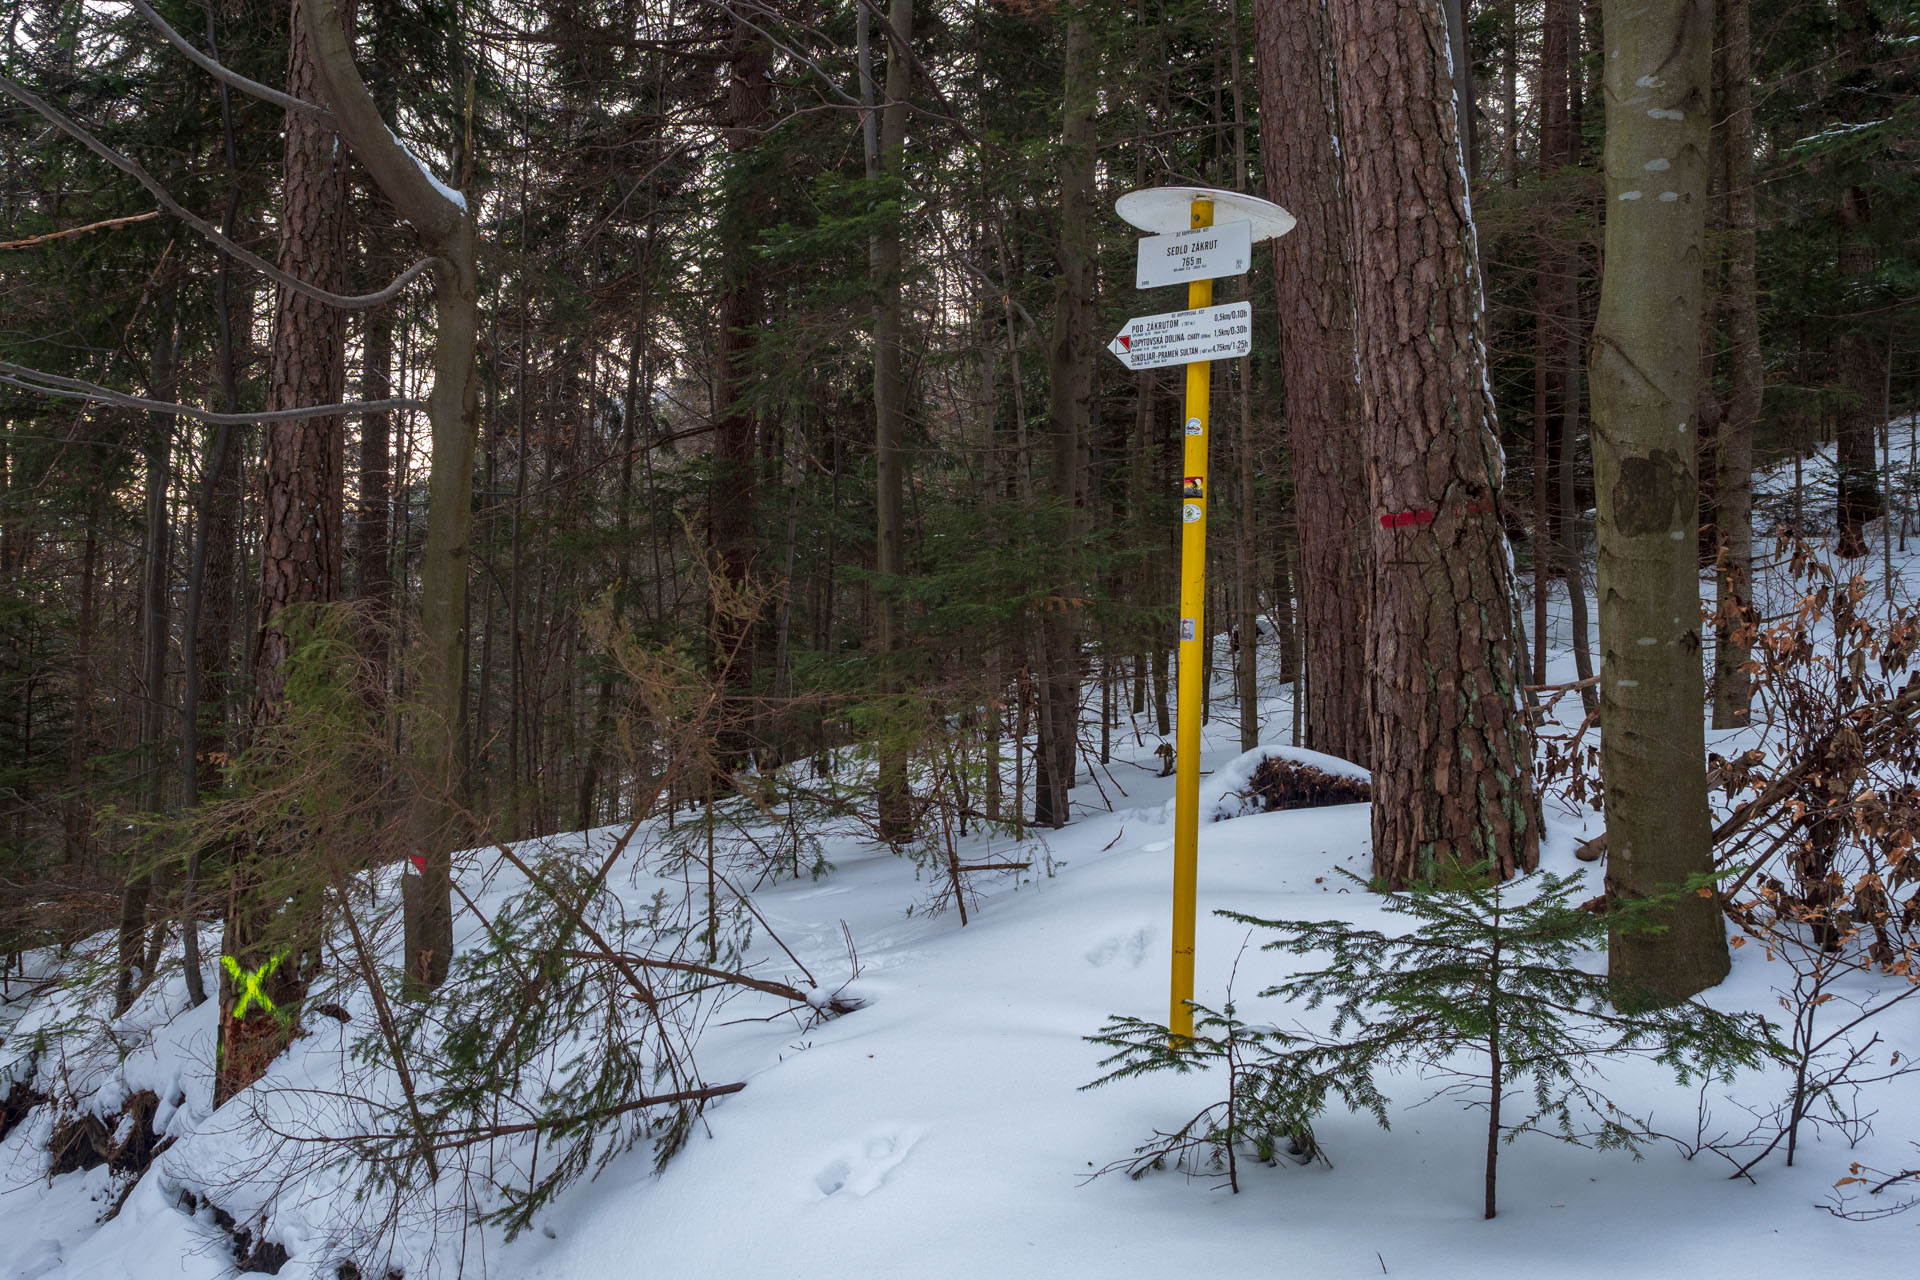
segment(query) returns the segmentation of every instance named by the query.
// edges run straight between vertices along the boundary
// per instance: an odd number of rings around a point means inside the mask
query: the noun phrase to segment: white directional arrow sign
[[[1130,369],[1136,371],[1196,361],[1232,358],[1249,354],[1251,347],[1251,302],[1242,302],[1130,319],[1108,347]]]
[[[1251,224],[1247,221],[1237,221],[1215,226],[1141,238],[1138,243],[1136,288],[1143,289],[1188,281],[1242,275],[1248,271],[1251,253]]]

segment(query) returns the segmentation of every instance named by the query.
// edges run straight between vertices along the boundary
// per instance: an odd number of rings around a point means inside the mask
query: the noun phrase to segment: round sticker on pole
[[[1182,510],[1182,517],[1183,523],[1193,523],[1198,522],[1204,517],[1201,507],[1195,503],[1184,503]]]

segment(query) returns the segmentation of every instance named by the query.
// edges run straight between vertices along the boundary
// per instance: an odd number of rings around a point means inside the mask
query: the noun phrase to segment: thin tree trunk
[[[1549,633],[1547,610],[1548,584],[1555,575],[1555,515],[1563,533],[1568,514],[1564,504],[1556,504],[1554,453],[1551,431],[1551,388],[1576,357],[1565,309],[1566,289],[1572,278],[1571,255],[1560,242],[1557,223],[1565,213],[1558,195],[1541,205],[1536,228],[1537,265],[1535,279],[1534,485],[1535,489],[1533,683],[1545,684]],[[1544,8],[1541,71],[1537,97],[1542,119],[1540,157],[1542,180],[1550,191],[1557,189],[1561,169],[1569,162],[1571,149],[1568,118],[1571,0],[1547,0]],[[1565,428],[1570,413],[1563,385],[1561,398],[1560,466],[1564,472],[1569,435]]]
[[[1751,609],[1753,437],[1761,407],[1763,380],[1758,322],[1752,100],[1752,61],[1749,0],[1722,0],[1726,126],[1724,199],[1727,242],[1727,271],[1723,301],[1729,341],[1730,391],[1716,455],[1717,524],[1720,536],[1716,593],[1715,668],[1713,682],[1713,726],[1718,729],[1738,727],[1748,722],[1751,697],[1749,618]]]
[[[1865,525],[1884,511],[1875,455],[1876,416],[1885,375],[1878,336],[1867,321],[1856,320],[1846,323],[1834,340],[1834,362],[1841,392],[1836,414],[1835,432],[1838,467],[1837,554],[1847,557],[1866,556]],[[1837,272],[1843,291],[1849,282],[1863,283],[1876,269],[1876,250],[1869,232],[1870,197],[1866,187],[1850,187],[1840,197]]]
[[[1096,84],[1090,24],[1083,10],[1069,15],[1065,35],[1062,142],[1058,162],[1060,185],[1059,273],[1054,292],[1054,328],[1048,345],[1049,415],[1052,439],[1051,490],[1060,515],[1062,540],[1068,551],[1064,580],[1042,622],[1044,654],[1040,758],[1045,761],[1044,785],[1036,784],[1035,822],[1060,827],[1069,819],[1069,793],[1076,777],[1082,660],[1081,656],[1082,568],[1072,551],[1084,527],[1087,492],[1086,466],[1092,427],[1093,393],[1093,290],[1096,256],[1093,245]]]
[[[164,750],[170,722],[166,696],[166,661],[170,624],[169,594],[171,526],[169,500],[173,419],[167,414],[149,413],[145,463],[146,510],[141,603],[142,665],[139,728],[143,808],[156,817],[163,811],[165,795]],[[144,840],[122,886],[115,993],[115,1016],[123,1014],[151,975],[152,962],[146,958],[145,919],[151,888],[161,878],[161,849],[156,841]],[[155,308],[150,377],[155,399],[174,400],[178,353],[175,320],[169,303]],[[165,929],[164,917],[153,927]]]
[[[1557,504],[1559,512],[1558,551],[1560,575],[1569,596],[1571,640],[1577,680],[1586,682],[1594,675],[1590,642],[1590,621],[1583,570],[1575,476],[1581,420],[1583,351],[1577,254],[1569,252],[1562,258],[1566,274],[1562,286],[1563,353],[1560,440],[1555,460],[1558,482]],[[1580,694],[1584,715],[1598,710],[1599,694],[1591,684],[1581,684]]]
[[[771,105],[771,49],[766,39],[743,19],[736,19],[731,37],[725,139],[730,165],[736,173],[720,221],[724,282],[719,304],[713,466],[709,496],[708,544],[721,580],[709,596],[710,669],[724,691],[716,751],[717,785],[723,789],[757,743],[749,726],[757,631],[747,595],[754,545],[755,456],[760,425],[748,401],[755,378],[750,369],[760,320],[762,283],[754,251],[770,205],[764,182],[746,175]]]
[[[905,570],[903,444],[906,393],[901,354],[903,231],[898,221],[888,220],[873,240],[871,267],[879,298],[875,313],[873,347],[874,370],[876,493],[877,644],[883,664],[881,694],[889,699],[900,691],[894,667],[905,644],[896,592]],[[907,773],[907,750],[897,727],[881,734],[877,792],[878,830],[885,841],[898,844],[913,835],[912,800]],[[903,181],[911,72],[903,47],[889,42],[884,105],[880,110],[879,173],[896,181]],[[914,14],[913,0],[892,0],[888,22],[901,43],[911,43]]]
[[[96,627],[98,546],[97,520],[90,511],[84,535],[73,660],[73,715],[69,735],[66,781],[67,798],[63,808],[63,855],[69,871],[77,869],[85,860],[93,818],[87,777],[92,715],[93,645]]]
[[[459,819],[465,796],[464,724],[468,569],[478,405],[475,355],[478,333],[478,231],[468,203],[425,173],[388,128],[354,66],[349,33],[330,0],[301,0],[312,21],[315,66],[327,100],[355,152],[398,211],[442,261],[434,282],[435,337],[433,379],[428,411],[432,440],[426,536],[420,567],[421,653],[419,711],[410,735],[417,784],[407,821],[412,863],[419,874],[405,877],[404,969],[411,992],[437,986],[446,976],[452,948],[451,855],[460,838]]]
[[[374,625],[368,657],[374,665],[372,680],[376,687],[385,687],[386,632],[391,622],[393,588],[388,557],[388,515],[391,479],[391,413],[368,413],[362,420],[353,558],[357,569],[357,595]],[[383,307],[370,314],[364,331],[362,393],[364,400],[384,399],[392,396],[393,318]]]
[[[1255,459],[1252,411],[1251,358],[1243,356],[1238,360],[1239,420],[1238,442],[1240,490],[1239,535],[1235,545],[1239,648],[1237,697],[1240,719],[1240,747],[1243,753],[1258,746],[1259,724],[1256,568]],[[1245,191],[1247,184],[1245,100],[1242,87],[1239,0],[1231,0],[1230,52],[1234,129],[1235,190]]]

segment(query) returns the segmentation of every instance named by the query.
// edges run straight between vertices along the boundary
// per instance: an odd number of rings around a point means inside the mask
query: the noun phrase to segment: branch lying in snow
[[[311,114],[325,120],[332,120],[332,113],[324,107],[292,96],[238,74],[213,59],[188,42],[166,23],[164,19],[143,0],[128,0],[133,8],[169,43],[210,74],[229,85],[253,96],[290,110]]]
[[[482,1126],[465,1129],[435,1130],[418,1135],[430,1144],[423,1149],[437,1151],[467,1147],[513,1135],[567,1129],[650,1107],[708,1100],[742,1091],[747,1086],[745,1081],[688,1089],[638,1098],[592,1111],[519,1123]],[[293,1139],[303,1143],[334,1145],[384,1141],[400,1135],[382,1133],[328,1134],[284,1132],[263,1121],[263,1128],[273,1136]],[[390,1162],[410,1158],[409,1153],[396,1153],[388,1156],[372,1157]],[[311,1090],[288,1090],[297,1093]]]
[[[182,404],[153,400],[109,389],[87,381],[51,374],[0,360],[0,383],[37,394],[106,404],[142,411],[163,413],[218,425],[240,426],[308,418],[426,408],[425,402],[401,398],[312,406],[255,413],[221,413]]]
[[[383,289],[364,295],[339,295],[290,275],[233,241],[212,224],[185,208],[138,163],[105,143],[12,78],[0,74],[0,90],[33,111],[140,183],[168,213],[186,223],[221,251],[292,290],[344,310],[363,310],[391,300],[428,268],[444,265],[438,257],[429,257],[414,263]]]
[[[621,951],[618,956],[626,963],[639,967],[687,973],[781,997],[794,1003],[842,1014],[854,1011],[861,1007],[860,1003],[836,995],[827,996],[816,988],[813,992],[804,991],[790,984],[696,963]],[[610,959],[609,955],[600,951],[572,950],[556,953],[565,958],[594,961]]]

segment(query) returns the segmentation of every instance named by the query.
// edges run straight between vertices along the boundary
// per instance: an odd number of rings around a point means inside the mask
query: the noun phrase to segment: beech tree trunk
[[[1438,0],[1383,6],[1356,0],[1332,0],[1328,6],[1335,49],[1347,184],[1344,203],[1351,251],[1374,567],[1366,657],[1372,675],[1373,871],[1394,885],[1431,880],[1453,868],[1485,865],[1502,878],[1537,864],[1538,824],[1531,775],[1531,744],[1520,708],[1521,674],[1509,550],[1498,514],[1503,467],[1485,375],[1481,284],[1453,91],[1446,59],[1447,24]]]
[[[1712,868],[1705,760],[1697,558],[1696,399],[1708,187],[1712,0],[1609,0],[1605,6],[1606,186],[1605,267],[1592,356],[1602,683],[1602,768],[1608,848],[1607,889],[1618,899],[1644,898]],[[1685,894],[1659,913],[1663,933],[1615,931],[1609,938],[1610,975],[1623,1002],[1675,1003],[1721,981],[1730,966],[1720,907],[1715,897]]]
[[[1286,397],[1300,562],[1297,586],[1306,645],[1306,746],[1367,766],[1373,763],[1365,643],[1372,566],[1365,498],[1366,475],[1355,366],[1352,301],[1341,178],[1333,143],[1342,135],[1333,81],[1334,71],[1325,12],[1319,5],[1254,0],[1266,195],[1299,219],[1293,231],[1273,242],[1280,329],[1279,352]]]
[[[428,407],[431,441],[426,537],[419,567],[421,654],[411,737],[414,786],[408,817],[411,870],[403,880],[405,968],[408,991],[415,994],[444,982],[452,950],[451,853],[463,838],[466,617],[474,455],[477,441],[478,230],[467,200],[436,181],[388,128],[357,70],[348,36],[332,0],[300,0],[316,36],[315,57],[323,93],[348,144],[401,216],[440,261],[435,273],[433,381]]]

